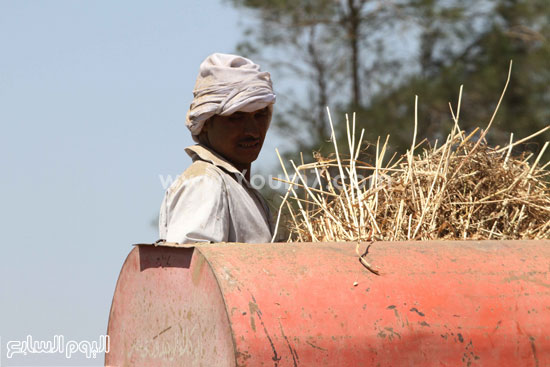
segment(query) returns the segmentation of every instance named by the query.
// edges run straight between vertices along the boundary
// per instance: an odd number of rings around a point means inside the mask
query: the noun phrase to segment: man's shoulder
[[[201,160],[196,160],[180,175],[185,179],[192,179],[196,177],[210,177],[214,179],[221,179],[221,173],[219,169],[214,165],[212,163]]]
[[[173,193],[180,190],[186,186],[192,185],[193,186],[204,186],[205,183],[212,183],[221,187],[223,183],[223,179],[221,170],[211,163],[200,160],[196,160],[188,167],[168,189],[169,193]]]

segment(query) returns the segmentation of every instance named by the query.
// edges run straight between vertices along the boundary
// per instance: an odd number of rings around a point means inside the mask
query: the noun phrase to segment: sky
[[[152,225],[164,194],[163,181],[169,176],[176,177],[190,162],[183,149],[193,143],[184,123],[200,61],[213,52],[233,53],[243,31],[240,14],[226,2],[219,0],[108,1],[103,0],[0,0],[0,221],[3,238],[0,259],[0,366],[103,365],[103,356],[93,360],[37,355],[6,357],[7,341],[24,340],[29,334],[36,340],[51,340],[56,335],[63,335],[66,339],[95,341],[106,332],[110,306],[118,275],[132,244],[155,242],[158,230]],[[275,160],[273,139],[264,149],[255,167],[270,167]]]

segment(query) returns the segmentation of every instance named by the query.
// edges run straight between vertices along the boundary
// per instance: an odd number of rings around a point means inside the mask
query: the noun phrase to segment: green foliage
[[[455,58],[448,58],[441,67],[436,67],[427,74],[419,73],[408,77],[399,87],[374,97],[368,107],[358,111],[358,121],[365,121],[368,127],[370,139],[390,132],[397,150],[402,151],[409,146],[412,134],[414,111],[414,95],[419,95],[419,137],[426,137],[431,140],[444,137],[452,123],[448,102],[456,106],[460,84],[464,85],[460,119],[461,127],[470,131],[476,127],[485,127],[493,112],[506,78],[509,62],[513,60],[513,71],[509,87],[489,136],[491,144],[505,145],[509,140],[512,131],[516,140],[531,134],[550,124],[550,13],[543,11],[545,0],[531,1],[499,1],[493,12],[487,17],[485,26]],[[550,136],[546,132],[522,148],[538,151]],[[547,160],[550,155],[546,153]]]
[[[356,111],[359,128],[366,128],[368,140],[373,141],[379,136],[391,135],[392,149],[400,153],[410,146],[414,117],[414,96],[419,95],[419,124],[418,139],[427,138],[431,141],[445,137],[452,123],[448,102],[456,106],[460,84],[464,85],[460,118],[461,127],[469,130],[486,125],[492,114],[505,81],[510,59],[514,62],[511,82],[489,136],[490,143],[504,145],[508,140],[511,131],[518,140],[550,124],[550,6],[547,0],[399,0],[392,2],[379,2],[367,0],[231,0],[234,5],[246,11],[257,22],[247,31],[238,51],[260,60],[276,73],[275,80],[291,86],[278,91],[279,100],[274,122],[279,134],[292,143],[286,148],[290,155],[322,149],[330,135],[324,106],[331,106],[335,120],[343,122],[343,113]],[[539,149],[550,136],[546,133],[526,148]],[[342,130],[345,125],[339,122],[338,129]]]

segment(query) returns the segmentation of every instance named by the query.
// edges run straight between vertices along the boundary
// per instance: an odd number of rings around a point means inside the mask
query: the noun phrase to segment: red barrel
[[[372,266],[380,270],[380,275],[373,274],[359,263],[354,243],[278,244],[206,244],[188,248],[146,245],[139,245],[132,250],[123,266],[115,291],[109,321],[110,351],[106,355],[106,366],[202,366],[206,367],[253,366],[550,366],[550,241],[435,241],[431,242],[379,242],[373,244],[367,257]]]

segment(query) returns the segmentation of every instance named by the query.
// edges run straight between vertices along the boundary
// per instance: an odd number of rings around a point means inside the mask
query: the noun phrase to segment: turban
[[[259,65],[244,57],[227,54],[214,53],[206,58],[201,64],[193,93],[194,97],[187,114],[186,124],[195,139],[200,133],[206,120],[215,115],[228,116],[238,111],[251,112],[264,108],[275,103],[276,97],[273,91],[269,72],[261,72]]]

